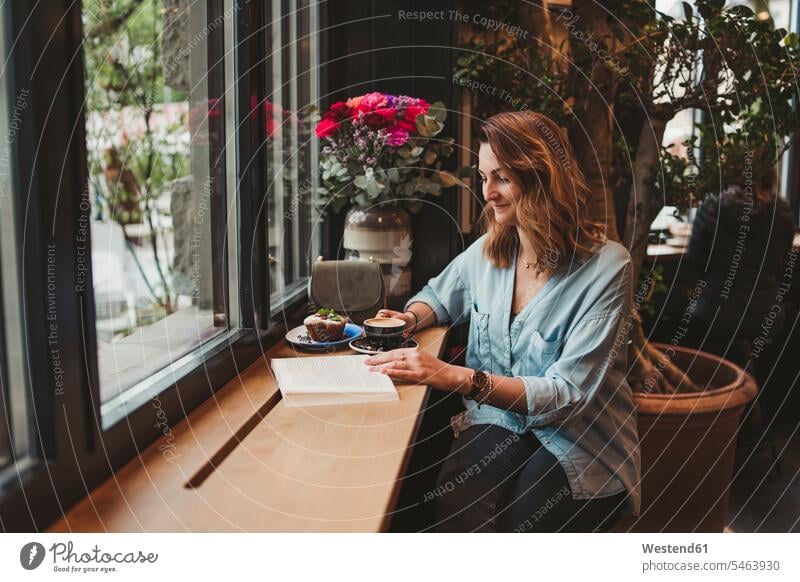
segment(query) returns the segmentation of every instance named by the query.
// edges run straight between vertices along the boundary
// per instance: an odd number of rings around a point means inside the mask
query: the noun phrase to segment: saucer
[[[311,339],[304,325],[297,326],[288,332],[285,336],[286,340],[291,344],[297,347],[308,349],[326,349],[344,346],[363,335],[364,331],[361,327],[352,323],[347,323],[345,327],[342,339],[329,342],[318,342]]]
[[[354,350],[363,354],[374,355],[388,351],[381,347],[375,342],[365,336],[354,339],[349,342],[349,346]],[[392,349],[411,348],[415,349],[419,347],[419,343],[414,338],[409,338],[397,348]]]

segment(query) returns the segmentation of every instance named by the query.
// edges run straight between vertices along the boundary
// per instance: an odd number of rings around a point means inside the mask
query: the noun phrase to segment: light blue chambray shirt
[[[433,309],[439,323],[470,322],[466,366],[503,376],[520,377],[526,388],[528,415],[521,414],[464,399],[465,411],[451,418],[455,435],[475,424],[494,424],[519,434],[531,431],[564,468],[575,499],[610,496],[625,490],[629,493],[622,513],[638,516],[641,500],[639,443],[631,389],[625,377],[627,364],[627,335],[631,325],[632,273],[630,253],[620,244],[609,240],[595,248],[592,256],[582,261],[575,260],[557,270],[510,324],[516,264],[504,269],[495,268],[483,253],[484,235],[458,256],[405,305],[421,301]]]

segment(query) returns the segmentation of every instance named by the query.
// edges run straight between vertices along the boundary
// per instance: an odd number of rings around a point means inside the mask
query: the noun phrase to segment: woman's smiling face
[[[492,207],[496,222],[503,226],[516,226],[516,204],[521,194],[519,186],[515,184],[507,172],[503,168],[488,143],[481,143],[479,151],[479,162],[478,169],[482,185],[482,193],[485,200]]]

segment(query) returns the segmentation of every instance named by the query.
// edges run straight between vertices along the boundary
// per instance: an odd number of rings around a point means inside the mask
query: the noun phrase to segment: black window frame
[[[155,408],[148,401],[130,412],[123,420],[102,431],[99,394],[91,268],[85,274],[86,292],[76,291],[77,241],[81,197],[88,179],[85,132],[81,2],[50,0],[46,3],[25,0],[3,4],[3,20],[14,48],[11,93],[25,87],[31,94],[28,116],[13,146],[15,191],[22,197],[20,246],[26,266],[22,283],[25,306],[31,447],[36,460],[24,466],[13,465],[0,472],[0,529],[4,531],[41,531],[62,515],[66,510],[163,434],[164,424],[154,423]],[[225,26],[209,30],[209,101],[224,96],[223,107],[235,107],[235,139],[225,139],[224,114],[214,117],[220,125],[209,127],[219,163],[212,166],[213,183],[219,188],[227,184],[226,147],[235,147],[235,180],[239,204],[238,247],[240,251],[237,282],[241,324],[235,338],[207,357],[201,365],[158,394],[159,418],[172,426],[212,395],[282,337],[286,323],[298,320],[306,310],[307,296],[298,296],[276,313],[270,313],[264,210],[266,190],[265,126],[262,107],[250,110],[250,103],[261,103],[267,95],[264,67],[264,40],[269,22],[264,3],[250,0],[234,0],[235,91],[225,83]],[[65,372],[63,394],[55,399],[53,376],[50,372],[46,310],[46,268],[48,244],[55,244],[55,301],[58,311],[58,341]],[[224,15],[224,0],[208,0],[208,21]],[[225,208],[225,196],[216,196],[212,208]],[[46,159],[36,152],[46,142]],[[51,218],[58,197],[58,221]],[[214,268],[227,272],[225,264],[215,264]],[[224,237],[224,230],[215,229],[217,237]]]

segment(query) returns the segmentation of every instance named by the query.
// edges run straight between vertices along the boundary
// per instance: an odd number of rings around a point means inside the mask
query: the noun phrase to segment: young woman
[[[448,364],[423,351],[400,349],[369,358],[366,363],[398,380],[429,384],[436,389],[461,393],[466,409],[451,420],[456,437],[432,495],[439,531],[594,531],[608,529],[621,513],[637,515],[640,507],[640,462],[635,410],[625,376],[627,339],[632,298],[631,259],[624,246],[604,238],[602,228],[587,218],[589,192],[570,146],[553,120],[530,111],[498,114],[483,123],[478,168],[486,203],[482,219],[485,233],[407,302],[404,313],[382,309],[377,315],[399,317],[417,330],[432,324],[471,322],[465,367]]]

